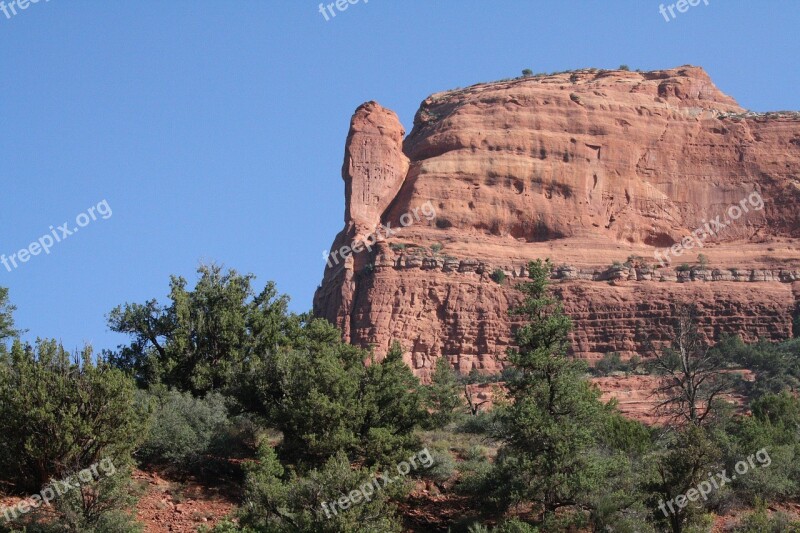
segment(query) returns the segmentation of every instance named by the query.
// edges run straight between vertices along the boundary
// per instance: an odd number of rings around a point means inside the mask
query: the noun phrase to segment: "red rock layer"
[[[395,114],[372,102],[358,108],[351,124],[343,170],[346,193],[345,227],[335,239],[333,250],[365,238],[386,222],[397,229],[404,214],[429,202],[437,216],[419,219],[390,237],[381,231],[376,245],[328,267],[315,298],[314,312],[340,325],[347,340],[384,352],[395,338],[406,347],[408,361],[419,375],[426,376],[438,357],[445,356],[461,369],[498,370],[511,335],[507,308],[518,296],[512,285],[530,259],[550,257],[559,267],[556,286],[576,324],[573,349],[579,356],[594,357],[609,351],[642,352],[644,340],[667,342],[672,336],[671,316],[679,303],[699,304],[704,332],[713,340],[725,332],[779,340],[791,334],[791,316],[797,303],[800,266],[800,117],[795,113],[749,114],[715,87],[703,69],[688,67],[646,73],[590,70],[490,83],[432,95],[423,102],[410,135],[403,141],[403,129]],[[655,250],[674,245],[719,215],[724,222],[730,205],[748,206],[747,212],[699,248],[683,253],[673,264],[696,262],[698,251],[708,257],[708,265],[694,272],[653,268]],[[511,276],[511,283],[496,284],[489,276],[498,267]]]

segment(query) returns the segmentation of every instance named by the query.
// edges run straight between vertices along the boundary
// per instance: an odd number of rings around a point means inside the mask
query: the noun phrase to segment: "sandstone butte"
[[[373,101],[361,105],[352,116],[342,171],[345,188],[345,225],[332,244],[331,251],[367,239],[385,222],[401,231],[388,237],[381,231],[377,244],[327,267],[314,299],[314,312],[340,327],[346,340],[384,355],[394,339],[404,346],[406,360],[417,375],[426,380],[439,357],[446,357],[457,370],[495,372],[501,370],[513,327],[507,310],[520,299],[513,285],[524,277],[527,261],[549,257],[555,265],[553,283],[575,325],[571,348],[575,355],[592,361],[609,352],[647,355],[646,340],[657,346],[674,338],[672,318],[678,305],[697,304],[701,329],[711,342],[730,332],[747,340],[790,338],[800,298],[800,114],[792,112],[751,113],[720,91],[701,67],[685,66],[650,72],[584,70],[480,84],[432,95],[422,102],[408,137],[396,114]],[[681,242],[683,238],[748,197],[756,191],[765,202],[762,210],[751,209],[718,235],[659,269],[653,252]],[[401,216],[430,201],[437,216],[402,227]],[[497,268],[508,276],[501,284],[492,280]],[[698,252],[707,256],[707,265],[698,265]]]

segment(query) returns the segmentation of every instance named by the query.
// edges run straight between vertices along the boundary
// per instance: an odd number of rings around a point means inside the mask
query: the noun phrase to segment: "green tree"
[[[258,295],[252,289],[253,275],[241,275],[232,269],[225,273],[217,265],[200,265],[199,278],[194,290],[188,290],[186,279],[175,276],[171,277],[170,304],[162,307],[155,299],[142,304],[125,304],[112,310],[108,320],[110,329],[133,337],[131,344],[111,355],[111,360],[118,366],[131,372],[142,387],[160,383],[199,395],[215,390],[223,390],[235,384],[244,363],[255,354],[280,346],[287,346],[302,318],[287,313],[288,298],[277,294],[274,283],[270,282]]]
[[[14,327],[13,311],[17,308],[9,303],[8,290],[7,288],[0,287],[0,353],[6,350],[5,342],[9,339],[16,337],[19,332]]]
[[[399,343],[394,342],[383,361],[377,362],[373,356],[364,370],[364,374],[360,384],[360,394],[356,401],[365,408],[358,432],[362,456],[371,464],[387,464],[399,461],[419,447],[419,441],[414,431],[425,418],[422,387],[408,365],[403,359],[403,351]]]
[[[688,424],[674,432],[666,434],[668,441],[659,453],[651,458],[655,467],[655,476],[649,487],[652,495],[650,503],[656,518],[667,523],[673,533],[687,531],[689,527],[704,524],[706,519],[702,501],[697,498],[687,499],[687,493],[691,490],[695,490],[701,482],[709,483],[709,472],[720,471],[721,450],[711,437],[707,429],[693,424]]]
[[[458,410],[464,406],[461,397],[461,386],[458,380],[458,376],[452,368],[446,357],[441,357],[437,360],[435,369],[431,377],[431,383],[426,389],[427,406],[430,411],[430,428],[441,428],[452,422]]]
[[[318,464],[341,449],[352,451],[359,446],[356,429],[364,416],[365,406],[358,404],[360,379],[363,373],[360,351],[354,347],[339,345],[331,345],[312,350],[291,350],[268,354],[264,367],[264,374],[252,377],[263,387],[254,384],[255,394],[260,401],[259,411],[267,414],[267,419],[283,433],[283,451]]]
[[[751,403],[752,416],[737,418],[728,431],[735,441],[726,454],[726,465],[729,471],[733,471],[736,463],[760,451],[759,459],[760,467],[753,468],[744,476],[739,476],[732,485],[739,499],[754,505],[760,497],[768,501],[793,499],[800,496],[800,417],[800,399],[785,391],[780,394],[765,394]]]
[[[785,390],[792,392],[800,391],[800,339],[793,339],[780,343],[771,343],[763,340],[753,344],[747,345],[738,337],[726,337],[721,340],[716,349],[722,359],[735,362],[754,372],[756,376],[756,380],[745,384],[747,393],[750,397],[757,398],[766,394],[778,394]]]
[[[14,306],[9,303],[8,289],[0,286],[0,340],[8,338],[15,334],[13,317]]]
[[[508,351],[509,362],[519,370],[516,379],[508,384],[512,402],[502,415],[503,427],[499,436],[504,443],[497,460],[497,472],[501,480],[501,499],[505,506],[515,502],[533,502],[543,511],[543,521],[553,520],[558,509],[568,508],[578,509],[586,503],[593,492],[600,489],[602,474],[596,455],[591,452],[596,443],[600,420],[604,417],[605,408],[599,400],[599,392],[585,380],[585,363],[567,357],[568,336],[572,326],[559,301],[549,293],[550,262],[538,260],[528,265],[529,281],[518,286],[524,296],[523,302],[511,311],[513,316],[522,317],[526,322],[515,330],[514,337],[517,348]]]
[[[9,354],[0,356],[0,446],[0,478],[21,490],[36,491],[52,478],[61,479],[106,458],[114,460],[120,467],[130,462],[130,456],[144,434],[148,406],[135,402],[135,384],[128,376],[103,361],[93,362],[91,349],[87,348],[73,359],[57,342],[40,340],[34,348],[15,341]]]
[[[800,338],[800,302],[798,302],[795,307],[793,314],[793,338]]]

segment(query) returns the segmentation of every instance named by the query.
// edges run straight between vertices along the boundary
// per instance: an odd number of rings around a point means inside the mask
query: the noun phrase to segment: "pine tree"
[[[505,444],[499,455],[497,465],[498,473],[507,483],[498,483],[505,504],[532,502],[540,508],[543,520],[551,520],[558,509],[582,506],[599,487],[602,471],[596,455],[592,453],[599,427],[606,412],[596,389],[589,384],[584,377],[586,370],[585,363],[567,357],[571,321],[564,313],[561,303],[550,294],[548,281],[552,264],[539,260],[528,265],[530,281],[519,286],[524,296],[523,302],[511,311],[512,315],[525,318],[525,323],[514,332],[517,349],[508,350],[509,361],[520,372],[508,386],[512,402],[501,416],[503,422],[500,437]]]
[[[458,409],[464,405],[461,399],[461,388],[456,375],[445,357],[440,357],[437,361],[435,370],[431,377],[431,383],[426,390],[426,396],[428,407],[432,412],[430,420],[431,428],[441,428],[452,422]]]

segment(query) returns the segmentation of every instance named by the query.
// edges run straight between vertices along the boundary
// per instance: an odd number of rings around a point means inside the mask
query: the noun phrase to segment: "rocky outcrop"
[[[549,257],[557,266],[553,278],[575,323],[573,351],[590,359],[608,351],[641,352],[645,341],[668,342],[672,334],[671,317],[677,305],[696,302],[702,310],[702,328],[711,340],[725,333],[778,339],[790,336],[800,270],[800,116],[795,113],[750,114],[716,88],[702,68],[688,67],[646,73],[587,70],[483,84],[432,95],[423,102],[407,138],[395,114],[370,101],[355,111],[345,151],[345,226],[334,241],[333,251],[373,236],[375,245],[328,265],[314,301],[315,313],[341,326],[345,339],[384,353],[394,338],[406,347],[408,363],[424,378],[441,355],[465,372],[473,368],[499,370],[513,328],[506,311],[519,297],[513,286],[530,259]],[[404,215],[430,201],[436,217],[422,218],[393,235],[380,231],[381,223],[398,227]],[[673,246],[672,264],[660,269],[653,252]],[[690,249],[686,237],[712,227]],[[508,276],[500,285],[491,279],[498,268]]]
[[[409,160],[403,152],[402,145],[405,132],[396,114],[383,108],[374,102],[368,102],[357,109],[352,119],[349,134],[347,139],[342,173],[345,183],[345,224],[354,226],[358,235],[362,230],[366,234],[373,230],[380,221],[383,214],[402,186],[409,169]]]

